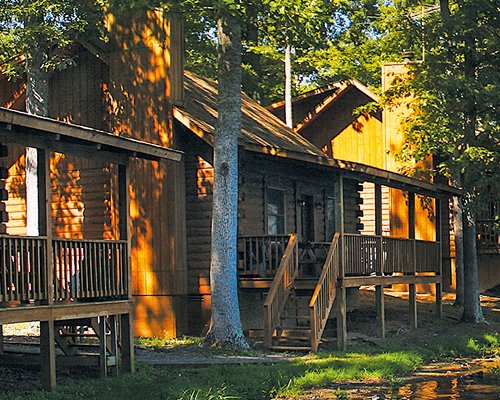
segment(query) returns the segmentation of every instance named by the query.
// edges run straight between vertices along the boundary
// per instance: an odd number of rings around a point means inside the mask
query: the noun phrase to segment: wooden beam
[[[4,346],[3,329],[3,325],[0,324],[0,354],[4,354]]]
[[[99,343],[99,363],[100,377],[103,378],[107,377],[108,372],[107,359],[107,341],[106,336],[107,332],[106,325],[106,317],[102,315],[99,319],[98,329]]]
[[[50,162],[51,152],[48,150],[42,150],[38,149],[38,193],[39,209],[38,213],[39,221],[39,234],[46,237],[46,293],[46,304],[51,305],[54,300],[54,276],[52,242],[52,220],[51,209],[52,189],[50,175]]]
[[[383,285],[406,284],[414,283],[417,284],[434,284],[437,282],[441,283],[442,278],[436,275],[434,276],[421,276],[405,275],[403,276],[367,276],[345,277],[343,281],[346,288],[353,287]]]
[[[132,373],[135,371],[134,350],[134,335],[133,326],[131,318],[131,314],[123,314],[120,318],[120,327],[121,357],[121,361],[122,369],[126,372]]]
[[[30,115],[22,112],[0,108],[0,122],[8,123],[12,124],[13,132],[33,132],[45,139],[55,135],[60,135],[60,141],[64,139],[74,143],[79,141],[83,141],[93,143],[99,143],[111,151],[120,153],[124,152],[131,156],[136,156],[147,159],[153,158],[154,159],[160,158],[178,161],[182,159],[182,152],[166,148],[162,146],[148,143],[133,139],[111,134],[111,133],[87,127],[67,123],[47,118]]]
[[[409,284],[409,313],[410,325],[412,329],[417,329],[418,325],[417,324],[417,313],[416,290],[416,286],[414,283],[410,283],[412,284]]]
[[[91,303],[81,303],[59,304],[37,306],[33,305],[10,308],[0,308],[0,323],[5,324],[24,322],[50,320],[63,320],[95,317],[103,315],[122,314],[130,313],[132,308],[132,304],[131,300],[120,300],[118,301],[110,301]]]
[[[346,290],[344,286],[339,286],[337,289],[337,308],[336,312],[337,328],[337,347],[339,351],[347,351],[347,315],[346,296]]]
[[[377,285],[375,294],[376,296],[376,300],[377,322],[377,326],[378,334],[381,338],[385,338],[385,314],[384,293],[384,289],[383,285]]]
[[[46,321],[41,321],[40,326],[40,359],[42,383],[42,387],[46,390],[53,390],[56,385],[56,364],[55,341],[55,328],[53,319]]]
[[[439,250],[438,259],[439,265],[438,269],[438,273],[442,278],[443,272],[443,255],[442,250],[443,240],[442,236],[443,232],[441,213],[441,199],[436,197],[435,202],[435,208],[436,218],[435,222],[436,228],[436,241],[439,242]],[[439,318],[442,318],[443,314],[442,301],[442,283],[437,281],[436,286],[436,307],[437,313]]]
[[[382,187],[379,183],[375,183],[375,235],[381,236],[382,234]]]

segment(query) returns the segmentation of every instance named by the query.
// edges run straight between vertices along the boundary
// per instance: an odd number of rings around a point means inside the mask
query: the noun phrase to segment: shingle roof
[[[286,126],[282,121],[265,108],[246,95],[242,93],[242,132],[239,142],[241,146],[249,150],[314,162],[327,163],[329,158],[319,149],[302,136]],[[212,144],[214,129],[217,119],[217,84],[210,80],[186,71],[184,75],[185,102],[183,106],[174,106],[174,117],[185,126]]]

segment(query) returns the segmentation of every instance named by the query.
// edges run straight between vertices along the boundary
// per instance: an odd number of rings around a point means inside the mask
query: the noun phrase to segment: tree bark
[[[466,168],[461,179],[464,188],[463,201],[464,206],[463,213],[464,269],[464,308],[462,318],[463,321],[476,323],[485,323],[486,321],[482,313],[479,294],[479,281],[476,245],[477,241],[475,216],[472,208],[475,197],[474,182],[474,177],[468,175],[468,171]],[[478,114],[475,90],[472,84],[476,82],[476,38],[470,35],[466,35],[464,41],[465,46],[464,57],[464,75],[465,81],[470,89],[469,93],[464,93],[466,103],[464,115],[464,130],[465,142],[470,146],[476,146],[476,130]],[[471,23],[477,23],[477,17],[471,14]]]
[[[284,66],[285,84],[284,88],[285,106],[285,122],[288,127],[293,128],[293,122],[292,99],[292,80],[291,57],[291,44],[287,43],[284,50]]]
[[[464,215],[463,233],[464,243],[464,299],[464,309],[462,317],[462,321],[476,323],[487,323],[483,315],[480,303],[478,270],[476,242],[476,227],[475,220],[470,210],[465,210]]]
[[[48,56],[48,50],[41,41],[38,41],[31,46],[26,59],[26,73],[27,77],[26,96],[26,109],[27,113],[46,117],[49,115],[49,82],[48,73],[44,70],[43,65],[46,61]],[[38,195],[38,180],[37,173],[38,167],[37,152],[36,148],[27,147],[25,155],[26,191],[26,234],[29,236],[39,236]],[[41,19],[40,15],[29,19],[26,23],[35,24]]]
[[[210,279],[212,298],[212,309],[211,324],[206,338],[206,342],[222,346],[248,347],[242,331],[238,297],[236,267],[238,188],[238,137],[241,131],[241,29],[238,19],[231,17],[218,19],[217,35],[219,40],[218,57],[219,80],[218,85],[218,120],[215,132],[214,155],[214,175]]]

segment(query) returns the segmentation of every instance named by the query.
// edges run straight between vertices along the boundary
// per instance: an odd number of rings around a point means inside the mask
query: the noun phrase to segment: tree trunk
[[[464,302],[464,251],[463,228],[463,223],[462,208],[458,197],[453,197],[453,226],[454,230],[455,252],[455,265],[456,287],[456,295],[455,306],[463,306]]]
[[[285,46],[284,55],[284,65],[285,85],[284,89],[285,105],[285,122],[288,127],[293,128],[293,123],[292,100],[292,80],[291,57],[291,45],[287,43]]]
[[[242,331],[238,297],[236,266],[238,190],[238,137],[241,131],[241,28],[238,20],[229,17],[219,19],[217,33],[219,42],[218,51],[219,80],[218,85],[218,120],[215,132],[214,155],[214,174],[211,259],[210,279],[212,298],[212,308],[211,325],[206,338],[206,342],[222,346],[248,347]]]
[[[476,238],[476,229],[475,220],[470,210],[464,210],[464,217],[463,231],[464,249],[464,309],[462,317],[462,321],[476,323],[485,323],[486,319],[484,318],[480,304],[479,289],[478,266],[477,261]]]
[[[474,177],[467,175],[468,171],[466,168],[460,180],[464,187],[462,201],[464,206],[463,211],[464,268],[464,309],[462,317],[462,321],[477,323],[485,323],[486,321],[482,313],[479,294],[479,283],[476,242],[477,240],[475,218],[472,207],[475,198],[474,181]],[[476,92],[473,83],[476,82],[477,55],[476,48],[476,38],[468,33],[464,40],[464,75],[465,81],[470,90],[464,93],[464,101],[466,101],[464,115],[464,130],[465,142],[469,146],[477,146],[476,131],[478,114]],[[473,6],[471,9],[471,24],[476,24],[478,19]]]
[[[49,114],[49,82],[48,73],[43,69],[43,65],[47,58],[47,54],[42,43],[38,43],[31,46],[26,62],[27,63],[26,72],[27,76],[26,97],[26,109],[27,113],[47,117]],[[36,148],[27,147],[25,157],[26,189],[26,234],[29,236],[39,236],[38,195],[38,180],[37,173],[38,167],[37,152]],[[34,17],[35,21],[28,21],[28,23],[35,23],[39,19]]]

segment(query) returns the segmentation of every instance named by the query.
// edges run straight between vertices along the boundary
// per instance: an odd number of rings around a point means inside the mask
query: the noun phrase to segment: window
[[[285,194],[284,190],[272,188],[268,188],[266,193],[267,197],[267,229],[269,235],[285,234],[285,213],[284,200]]]

